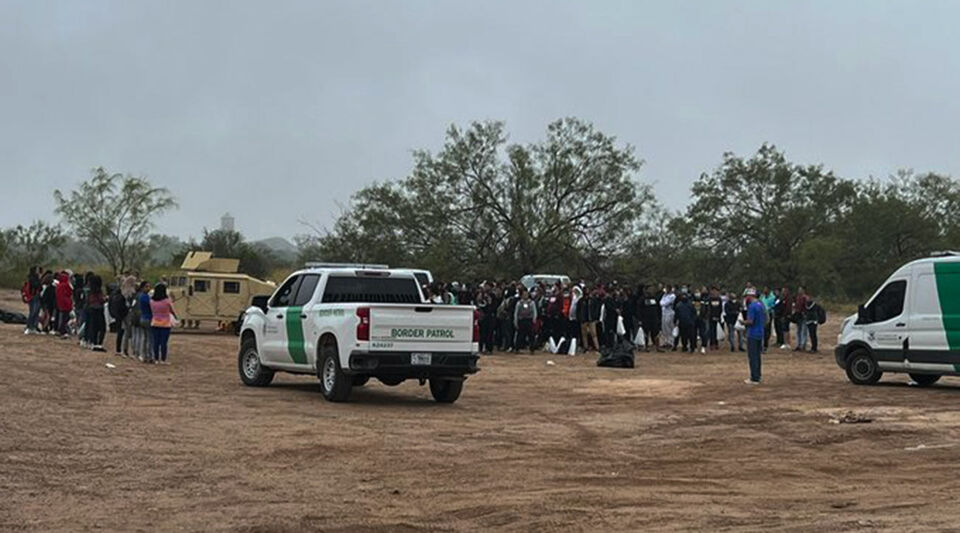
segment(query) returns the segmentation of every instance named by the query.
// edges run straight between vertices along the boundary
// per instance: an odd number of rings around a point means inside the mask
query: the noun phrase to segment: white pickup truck
[[[459,397],[466,377],[478,371],[479,334],[477,314],[473,306],[432,305],[424,303],[418,282],[410,271],[346,265],[315,267],[296,272],[286,279],[271,297],[246,311],[240,330],[239,375],[247,386],[267,386],[277,371],[317,375],[323,395],[329,401],[339,402],[347,400],[352,387],[364,385],[372,376],[391,387],[409,379],[418,379],[422,385],[429,381],[431,393],[437,402],[452,403]]]

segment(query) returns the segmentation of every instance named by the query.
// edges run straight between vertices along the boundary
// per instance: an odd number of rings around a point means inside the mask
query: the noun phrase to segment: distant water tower
[[[225,231],[231,232],[235,231],[235,218],[229,213],[225,213],[221,218],[220,230]]]

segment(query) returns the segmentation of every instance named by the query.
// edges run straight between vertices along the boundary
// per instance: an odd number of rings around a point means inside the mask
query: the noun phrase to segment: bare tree
[[[156,216],[177,206],[176,201],[166,188],[155,187],[145,178],[119,174],[109,174],[102,166],[93,170],[93,177],[80,185],[78,189],[65,194],[59,190],[55,190],[56,211],[79,238],[86,241],[106,258],[115,275],[127,269],[135,257],[141,257]]]

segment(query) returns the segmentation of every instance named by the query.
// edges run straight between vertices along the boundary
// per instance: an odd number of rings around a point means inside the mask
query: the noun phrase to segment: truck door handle
[[[285,317],[281,314],[279,314],[275,316],[277,317],[275,318],[279,319],[283,319]]]
[[[895,324],[896,327],[905,327],[906,325],[905,323],[901,322]]]
[[[307,315],[305,314],[301,314],[300,317],[302,319],[307,319]]]

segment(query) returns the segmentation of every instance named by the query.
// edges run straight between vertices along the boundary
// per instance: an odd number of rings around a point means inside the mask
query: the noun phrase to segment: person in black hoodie
[[[707,303],[708,329],[708,345],[711,350],[719,350],[717,336],[723,314],[722,303],[723,303],[719,293],[719,289],[714,285],[710,290]]]
[[[680,343],[683,351],[688,351],[692,353],[696,350],[697,336],[697,311],[690,299],[689,295],[682,292],[675,307],[675,321],[678,325],[680,339]]]
[[[727,301],[724,303],[723,310],[724,321],[727,326],[727,335],[731,352],[738,350],[744,352],[743,339],[743,332],[736,330],[735,326],[741,310],[741,305],[739,300],[735,294],[731,292],[728,295]],[[737,338],[737,344],[735,347],[734,340],[735,335]]]
[[[657,352],[663,351],[659,345],[658,339],[662,324],[661,308],[659,304],[659,296],[651,285],[640,289],[639,293],[641,297],[638,300],[638,314],[644,333],[645,351],[649,351],[649,347],[653,346]]]
[[[603,332],[601,341],[601,345],[609,347],[615,345],[617,338],[617,324],[620,313],[620,308],[618,299],[612,291],[606,293],[603,303],[604,309],[603,328]]]

